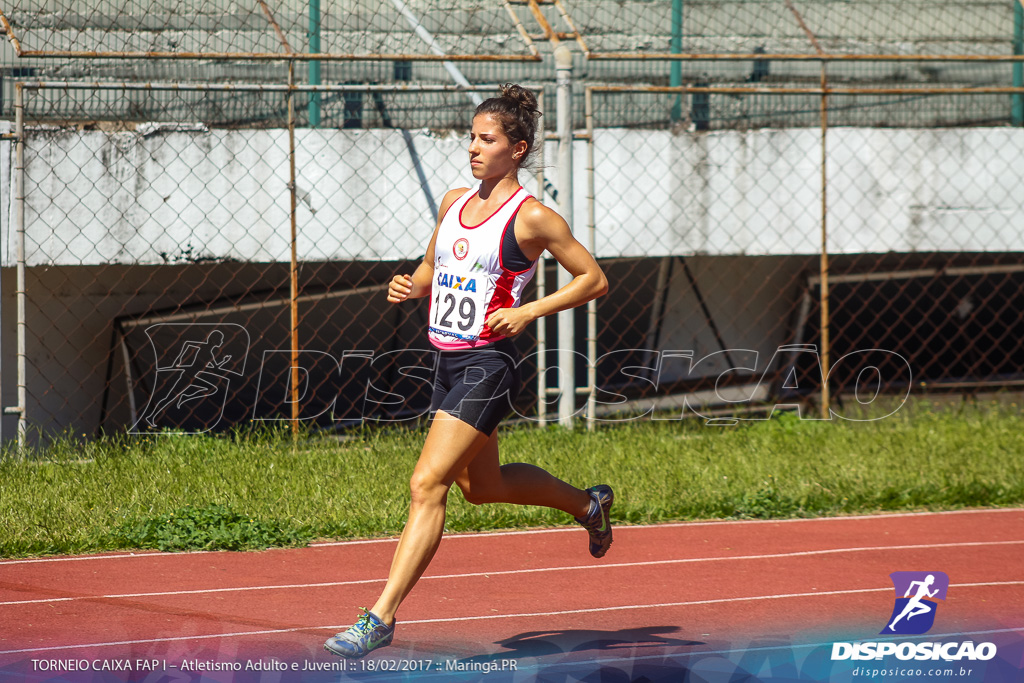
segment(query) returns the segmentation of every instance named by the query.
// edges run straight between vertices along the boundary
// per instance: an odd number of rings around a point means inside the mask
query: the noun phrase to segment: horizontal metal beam
[[[894,95],[908,94],[927,95],[954,94],[958,95],[983,94],[1005,94],[1024,93],[1024,86],[988,86],[896,88],[886,87],[780,87],[776,88],[768,87],[661,86],[589,86],[589,90],[596,93],[605,92],[630,93],[661,93],[668,94],[691,93],[724,94],[801,95]]]
[[[1024,272],[1024,264],[1008,264],[1004,265],[973,266],[919,269],[914,270],[868,273],[837,275],[829,274],[829,283],[856,283],[872,281],[883,281],[941,277],[941,276],[956,277]],[[808,283],[813,286],[819,285],[821,281],[820,275],[812,275],[807,278]]]
[[[640,61],[660,60],[697,61],[807,61],[842,62],[846,61],[865,62],[886,61],[909,62],[1007,62],[1024,61],[1024,55],[1011,55],[915,54],[850,54],[782,53],[778,54],[756,53],[649,53],[624,52],[590,52],[589,60]]]
[[[437,92],[497,92],[501,87],[496,84],[472,85],[468,87],[454,85],[430,84],[331,84],[311,85],[218,83],[214,84],[179,82],[155,82],[147,83],[95,81],[20,81],[22,88],[38,90],[47,89],[102,90],[114,91],[121,90],[151,90],[191,92],[195,91],[232,92],[405,92],[413,93],[420,92],[432,93]]]
[[[63,50],[18,50],[18,56],[22,58],[97,59],[140,59],[203,60],[313,61],[400,61],[421,62],[454,61],[517,62],[541,62],[543,57],[531,55],[461,54],[449,55],[419,54],[349,54],[327,53],[275,53],[209,52],[85,51]]]
[[[116,318],[115,322],[126,328],[135,328],[154,323],[163,323],[187,320],[217,315],[246,312],[286,306],[292,304],[292,296],[286,296],[266,300],[246,303],[231,303],[215,305],[195,305],[186,310],[179,310],[162,314],[158,312],[137,317],[126,316]],[[386,283],[343,290],[298,296],[296,303],[316,302],[374,293],[385,290],[390,286]]]
[[[149,90],[195,92],[374,92],[412,93],[463,92],[490,92],[499,90],[499,84],[484,84],[467,87],[437,84],[333,84],[311,85],[218,83],[212,84],[181,82],[154,82],[148,83],[81,81],[23,81],[20,86],[32,90],[55,89],[94,90]],[[971,95],[1024,93],[1024,86],[934,87],[873,88],[869,87],[777,87],[651,86],[588,86],[588,90],[595,93],[677,94],[682,93],[786,95]],[[577,133],[574,139],[587,139],[588,135]],[[525,87],[541,87],[530,84]]]

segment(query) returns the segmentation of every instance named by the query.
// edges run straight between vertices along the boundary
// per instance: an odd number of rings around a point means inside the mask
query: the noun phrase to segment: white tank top
[[[477,194],[479,188],[467,191],[449,207],[440,224],[434,251],[434,277],[431,290],[428,338],[435,347],[445,350],[476,348],[499,340],[504,336],[494,334],[484,323],[493,312],[501,308],[519,307],[522,291],[536,270],[536,262],[510,264],[510,252],[514,252],[520,261],[524,261],[515,239],[512,224],[517,211],[531,195],[521,187],[499,209],[477,226],[466,225],[462,218],[463,209],[471,197]],[[517,266],[526,266],[521,270],[513,270]]]

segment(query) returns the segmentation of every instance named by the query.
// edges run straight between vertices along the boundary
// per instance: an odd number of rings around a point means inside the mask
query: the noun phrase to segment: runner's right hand
[[[411,276],[406,274],[395,275],[391,281],[389,282],[387,300],[392,303],[400,303],[406,300],[412,292],[413,282]]]

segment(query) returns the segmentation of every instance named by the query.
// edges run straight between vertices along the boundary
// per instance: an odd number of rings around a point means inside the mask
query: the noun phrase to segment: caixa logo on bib
[[[949,585],[949,577],[942,571],[902,571],[889,574],[895,590],[895,599],[893,609],[880,635],[912,636],[925,634],[933,627],[939,604],[937,600],[945,600]],[[997,650],[995,644],[988,642],[976,644],[972,641],[934,642],[837,642],[832,645],[831,660],[880,660],[893,655],[899,660],[936,661],[986,661],[995,657]]]

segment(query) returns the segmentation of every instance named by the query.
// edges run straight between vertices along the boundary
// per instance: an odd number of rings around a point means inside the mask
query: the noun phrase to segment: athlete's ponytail
[[[535,137],[537,126],[537,120],[541,115],[536,97],[533,92],[517,84],[507,83],[500,87],[501,95],[486,100],[477,107],[474,116],[482,114],[491,114],[499,121],[512,146],[523,140],[527,143],[527,151],[516,161],[520,167],[525,163],[534,151]]]

